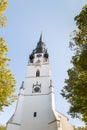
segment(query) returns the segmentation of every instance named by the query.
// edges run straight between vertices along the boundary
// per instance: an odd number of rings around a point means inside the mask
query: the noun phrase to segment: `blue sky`
[[[7,10],[5,13],[8,19],[7,22],[7,27],[2,29],[0,29],[1,35],[2,36],[4,36],[7,45],[9,50],[8,56],[11,60],[10,64],[10,68],[15,76],[17,83],[16,88],[18,93],[21,83],[24,79],[26,70],[26,67],[28,60],[29,55],[36,46],[37,43],[39,39],[41,32],[43,36],[43,41],[44,41],[48,50],[50,58],[50,63],[52,74],[52,78],[55,89],[55,95],[56,109],[65,115],[69,118],[71,123],[76,126],[81,126],[85,124],[76,119],[72,119],[67,113],[68,109],[69,109],[69,105],[66,101],[60,94],[61,90],[63,87],[65,78],[69,78],[67,76],[67,70],[72,66],[70,63],[71,57],[73,53],[70,51],[69,46],[69,42],[70,40],[69,35],[72,31],[76,29],[74,18],[80,12],[82,8],[87,2],[87,0],[35,0],[17,0],[11,1],[13,0],[8,0],[9,5]],[[10,107],[4,108],[4,112],[0,113],[0,124],[5,124],[11,116],[15,110],[15,107],[16,103],[13,103]]]

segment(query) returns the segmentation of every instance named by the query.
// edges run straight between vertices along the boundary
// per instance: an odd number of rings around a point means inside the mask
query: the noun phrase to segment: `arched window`
[[[38,69],[36,72],[36,77],[39,77],[40,75],[40,71]]]

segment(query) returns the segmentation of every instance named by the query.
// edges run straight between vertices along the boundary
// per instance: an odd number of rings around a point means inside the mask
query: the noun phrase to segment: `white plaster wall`
[[[36,66],[35,64],[31,65],[29,65],[27,66],[26,77],[36,77],[36,71],[39,70],[40,70],[40,76],[50,76],[51,72],[50,73],[50,68],[49,63],[46,63],[40,66]]]
[[[57,121],[54,122],[48,125],[49,127],[48,126],[49,129],[47,130],[59,130],[57,126]]]
[[[20,125],[17,125],[9,123],[8,122],[6,130],[20,130]]]
[[[51,96],[49,95],[39,95],[37,96],[26,96],[24,102],[24,106],[25,106],[23,110],[22,123],[21,130],[28,130],[26,129],[33,130],[37,129],[40,130],[48,130],[48,123],[55,120],[55,118],[51,105],[52,107]],[[37,112],[37,117],[33,117],[33,113],[36,112]]]
[[[51,107],[54,111],[55,109],[55,105],[54,94],[54,90],[51,94],[50,99],[51,97]]]
[[[24,91],[24,95],[27,95],[32,94],[32,88],[34,83],[35,85],[37,81],[39,85],[40,83],[41,85],[41,93],[49,93],[50,79],[50,69],[49,64],[45,64],[41,66],[33,66],[35,65],[31,66],[32,65],[27,66],[27,72],[25,77],[24,86],[25,90]],[[36,72],[39,68],[40,72],[40,77],[36,77]]]
[[[48,77],[38,77],[40,78],[36,77],[38,78],[26,78],[24,84],[24,89],[25,87],[24,91],[24,95],[34,94],[35,93],[32,93],[32,89],[34,83],[35,85],[38,81],[38,84],[41,84],[41,93],[46,94],[44,93],[49,93],[50,91],[49,86],[50,88],[50,78]]]
[[[58,112],[55,113],[57,114],[55,115],[60,116],[60,124],[62,128],[62,130],[74,130],[73,126],[70,124],[66,116],[63,115]]]
[[[23,107],[24,97],[23,95],[19,95],[18,101],[17,104],[13,118],[11,122],[14,123],[21,124],[21,119]]]
[[[21,125],[21,116],[22,116],[22,110],[23,110],[23,102],[24,102],[23,100],[24,100],[24,96],[23,95],[19,95],[15,111],[11,118],[9,119],[9,121],[8,121],[7,126],[9,126],[9,127],[12,126],[12,127],[15,127],[15,124]],[[13,126],[11,125],[14,124]],[[10,126],[9,125],[10,125]]]

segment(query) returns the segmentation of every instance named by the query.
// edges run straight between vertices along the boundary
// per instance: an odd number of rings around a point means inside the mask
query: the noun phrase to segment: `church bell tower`
[[[24,82],[22,82],[22,84],[20,88],[20,91],[16,109],[14,114],[13,115],[9,120],[7,124],[7,130],[73,130],[72,126],[68,123],[67,118],[61,114],[55,111],[54,93],[54,89],[52,84],[52,80],[50,79],[51,73],[49,62],[49,55],[45,46],[45,44],[42,40],[42,35],[41,35],[36,47],[32,52],[29,57],[29,61],[27,67],[27,69]]]

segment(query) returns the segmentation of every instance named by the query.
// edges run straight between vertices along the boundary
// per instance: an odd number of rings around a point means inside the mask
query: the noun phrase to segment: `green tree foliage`
[[[73,31],[72,35],[71,36],[70,47],[74,52],[74,56],[72,56],[72,58],[71,62],[73,65],[73,67],[72,68],[68,70],[68,74],[69,78],[65,80],[66,86],[64,86],[61,93],[64,98],[66,98],[66,99],[71,105],[68,113],[73,117],[79,118],[82,119],[87,125],[87,5],[85,5],[80,13],[80,14],[75,17],[76,24],[78,29]]]
[[[6,130],[6,126],[0,126],[0,130]]]
[[[1,36],[0,39],[0,111],[1,111],[3,110],[3,106],[8,106],[14,101],[16,97],[14,93],[15,92],[15,88],[14,87],[16,82],[15,81],[14,77],[11,72],[8,68],[8,62],[9,60],[6,55],[8,51],[5,41]],[[0,26],[2,26],[4,25],[1,23],[5,23],[2,21],[5,19],[2,19],[2,15],[5,10],[7,6],[7,1],[5,0],[0,0]]]
[[[77,127],[79,128],[74,128],[74,130],[87,130],[87,127]]]
[[[1,111],[3,106],[7,106],[11,104],[11,102],[13,102],[15,98],[15,95],[13,94],[15,90],[14,85],[15,87],[15,80],[12,74],[11,75],[11,71],[6,67],[8,66],[7,61],[9,61],[9,60],[6,56],[6,52],[8,52],[8,50],[6,46],[5,42],[3,38],[0,38],[0,109]]]
[[[7,7],[7,1],[5,0],[0,0],[0,14],[3,14]]]
[[[0,0],[0,27],[2,27],[6,25],[6,18],[7,17],[3,16],[3,14],[7,7],[7,3],[8,4],[6,0]]]

